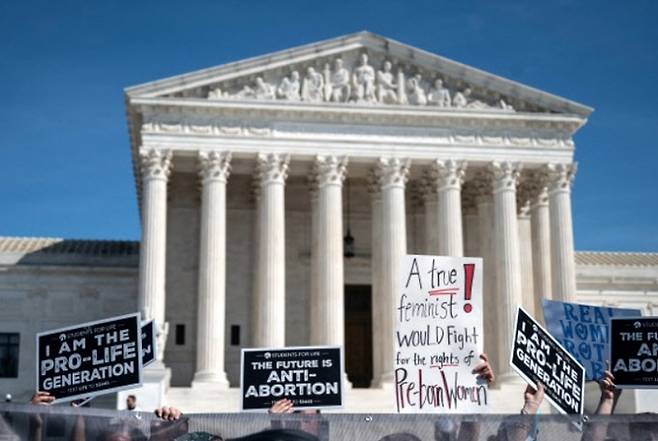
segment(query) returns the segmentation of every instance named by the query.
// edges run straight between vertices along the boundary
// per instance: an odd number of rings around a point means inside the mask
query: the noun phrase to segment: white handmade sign
[[[396,347],[394,375],[396,406],[399,413],[483,413],[489,405],[488,388],[484,380],[477,379],[471,370],[482,361],[478,358],[483,351],[482,268],[482,258],[472,258],[408,255],[403,258],[400,292],[397,300],[395,314],[396,319],[395,340]]]

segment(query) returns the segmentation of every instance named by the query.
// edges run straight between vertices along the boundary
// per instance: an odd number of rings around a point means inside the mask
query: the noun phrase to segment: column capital
[[[411,160],[407,158],[403,159],[399,158],[385,158],[383,157],[379,159],[377,170],[380,176],[382,188],[391,187],[393,186],[404,187],[408,179],[408,177]]]
[[[381,188],[382,190],[381,175],[377,167],[376,167],[369,170],[367,177],[367,182],[368,190],[373,200],[381,200]]]
[[[492,203],[492,197],[493,174],[488,168],[486,169],[481,169],[476,172],[475,177],[471,181],[475,189],[476,199],[476,203],[479,205],[485,203]]]
[[[432,170],[432,175],[434,179],[437,190],[438,191],[449,189],[461,189],[467,163],[464,161],[456,161],[451,159],[447,160],[437,160],[433,163]]]
[[[423,177],[421,178],[420,187],[425,204],[430,203],[437,203],[437,191],[436,180],[431,170],[427,170],[423,173]]]
[[[226,183],[230,174],[231,168],[230,162],[231,160],[231,152],[221,152],[213,151],[211,152],[200,152],[198,156],[198,166],[199,176],[203,184],[210,182],[221,182]]]
[[[531,209],[540,206],[548,206],[548,187],[547,175],[544,170],[530,170],[526,175],[524,181],[524,185],[530,197],[530,205]]]
[[[271,184],[271,183],[284,184],[288,174],[288,168],[290,160],[290,155],[284,154],[271,153],[267,154],[262,153],[257,156],[257,163],[256,174],[259,181],[260,185]]]
[[[477,204],[479,196],[479,192],[477,186],[472,182],[468,182],[463,185],[461,194],[462,198],[462,212],[468,215],[477,214]]]
[[[564,192],[570,192],[571,187],[575,178],[575,174],[577,169],[577,163],[574,163],[569,164],[555,163],[551,164],[547,164],[544,168],[547,177],[548,191],[549,193]]]
[[[168,150],[150,149],[142,149],[139,155],[141,175],[143,179],[154,179],[167,180],[170,174],[172,167],[172,152]]]
[[[318,187],[323,187],[327,185],[337,185],[341,187],[347,173],[347,165],[348,161],[347,157],[337,157],[333,155],[324,156],[322,155],[317,155],[311,172],[316,176],[314,178],[317,182]]]
[[[521,166],[519,163],[507,161],[501,162],[494,161],[488,166],[493,175],[493,194],[508,191],[515,191],[520,175]]]

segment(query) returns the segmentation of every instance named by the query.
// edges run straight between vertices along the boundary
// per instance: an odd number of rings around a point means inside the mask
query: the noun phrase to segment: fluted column
[[[505,379],[511,377],[511,371],[507,362],[510,358],[510,345],[517,307],[521,304],[521,287],[520,260],[516,199],[516,188],[519,175],[519,165],[511,162],[494,163],[489,167],[493,175],[494,221],[495,227],[495,246],[497,277],[498,313],[498,344],[501,378]]]
[[[424,253],[431,255],[438,255],[439,251],[438,234],[438,203],[435,180],[432,176],[432,173],[428,173],[423,177],[422,188],[422,194],[424,206],[425,234],[425,242]]]
[[[226,185],[230,172],[230,153],[213,152],[209,153],[201,152],[199,156],[199,174],[202,186],[199,272],[197,330],[197,356],[196,371],[193,384],[198,387],[200,382],[204,387],[210,384],[224,388],[229,386],[225,370],[225,344],[226,262]]]
[[[535,308],[535,302],[533,272],[533,260],[532,239],[530,209],[530,195],[526,179],[522,177],[522,181],[517,188],[517,219],[518,225],[520,260],[521,286],[522,306],[534,317],[541,318],[541,308],[538,312]]]
[[[342,187],[346,172],[347,159],[333,156],[318,156],[314,166],[318,188],[317,213],[317,232],[319,265],[317,267],[317,281],[313,286],[317,292],[311,307],[311,343],[315,345],[339,345],[344,346],[344,280],[343,257]]]
[[[446,256],[463,256],[463,233],[461,199],[461,187],[464,175],[465,163],[461,161],[447,160],[448,161],[436,160],[433,169],[437,192],[438,240],[438,254]]]
[[[482,257],[481,244],[481,240],[479,232],[479,220],[477,202],[477,189],[472,182],[467,182],[462,189],[462,203],[464,243],[464,255],[470,257]]]
[[[480,170],[472,183],[476,189],[476,200],[478,215],[480,253],[483,260],[483,301],[484,349],[486,353],[491,355],[490,360],[495,371],[500,372],[500,363],[507,363],[498,359],[498,302],[496,274],[495,233],[493,200],[492,193],[492,181],[493,177],[491,172]]]
[[[371,269],[372,315],[372,346],[373,368],[373,378],[371,382],[371,387],[376,387],[380,385],[382,370],[382,321],[383,309],[377,306],[382,303],[383,296],[381,279],[382,275],[383,243],[381,239],[382,229],[382,201],[380,175],[377,170],[371,170],[368,179],[368,187],[371,198]]]
[[[289,156],[276,154],[259,154],[257,161],[257,173],[259,185],[258,210],[258,254],[256,260],[257,282],[256,297],[253,305],[254,313],[254,325],[253,342],[255,347],[285,347],[285,213],[284,198],[285,182],[288,172]]]
[[[551,261],[550,228],[548,198],[547,189],[544,175],[540,173],[533,173],[529,179],[529,190],[531,194],[530,211],[532,235],[533,270],[533,280],[535,299],[535,311],[542,311],[542,300],[552,298],[551,279]]]
[[[165,321],[165,308],[166,238],[167,214],[167,183],[171,168],[171,152],[152,149],[140,152],[141,177],[142,181],[142,234],[140,248],[139,277],[138,306],[144,320],[155,319],[159,328],[157,337],[158,347],[156,353],[159,361],[163,360],[168,327]]]
[[[393,366],[395,346],[394,338],[395,320],[395,307],[400,287],[401,271],[401,260],[407,251],[406,244],[405,187],[408,177],[410,161],[397,158],[380,158],[378,172],[380,172],[382,192],[382,232],[381,236],[382,246],[382,300],[378,305],[382,310],[382,366],[381,383],[391,384],[393,380]]]
[[[571,205],[571,188],[576,170],[576,163],[572,164],[550,164],[547,168],[550,224],[551,260],[553,299],[569,302],[575,300],[576,290],[574,245]]]

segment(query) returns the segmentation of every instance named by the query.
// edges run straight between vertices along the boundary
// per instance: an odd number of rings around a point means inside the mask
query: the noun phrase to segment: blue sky
[[[139,239],[139,225],[124,112],[123,87],[362,30],[368,30],[594,107],[590,121],[575,137],[579,167],[572,199],[577,250],[658,251],[658,67],[658,2],[654,1],[466,1],[345,2],[291,1],[89,1],[0,2],[0,200],[0,235],[55,236],[74,238]]]

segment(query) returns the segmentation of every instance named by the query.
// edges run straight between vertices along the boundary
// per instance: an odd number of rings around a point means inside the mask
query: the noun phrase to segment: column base
[[[192,383],[192,389],[206,389],[210,388],[214,390],[224,390],[229,389],[230,385],[225,372],[205,371],[200,371],[195,373]]]

